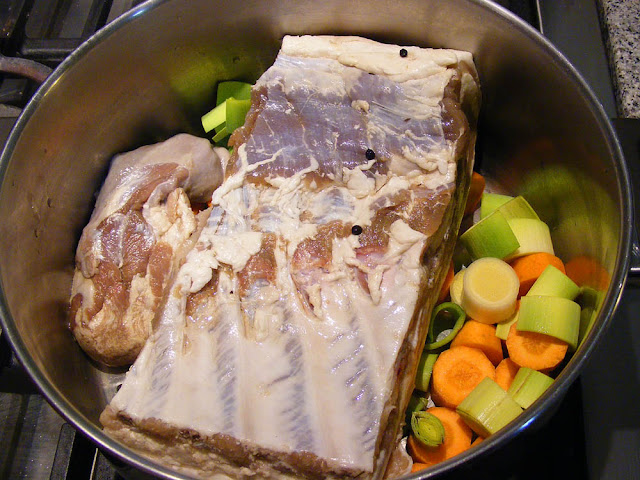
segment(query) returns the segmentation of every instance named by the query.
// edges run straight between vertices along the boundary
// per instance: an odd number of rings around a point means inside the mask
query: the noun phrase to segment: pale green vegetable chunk
[[[518,371],[511,385],[508,390],[508,394],[522,407],[526,409],[532,404],[550,387],[553,382],[552,378],[538,371],[525,367],[521,367]]]
[[[456,410],[473,431],[484,438],[495,433],[516,418],[524,410],[508,394],[493,380],[486,376],[476,387],[460,404]]]
[[[577,347],[579,335],[581,309],[578,304],[565,298],[548,296],[527,296],[521,297],[517,327],[518,331],[525,331],[539,333],[551,336],[566,342],[573,348]]]

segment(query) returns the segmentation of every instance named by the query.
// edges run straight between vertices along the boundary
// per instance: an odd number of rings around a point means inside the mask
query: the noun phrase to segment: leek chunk
[[[584,339],[591,329],[594,323],[598,313],[595,309],[591,308],[582,308],[580,315],[580,324],[579,329],[578,342],[581,343]]]
[[[530,218],[513,218],[506,221],[508,224],[519,245],[517,249],[509,254],[505,259],[507,261],[515,258],[533,253],[544,252],[554,254],[553,246],[548,226],[542,221]]]
[[[552,378],[538,371],[525,367],[521,367],[518,371],[511,385],[508,390],[508,394],[522,407],[526,409],[538,399],[549,387],[553,382]]]
[[[484,193],[481,200],[480,213],[480,218],[482,219],[486,217],[495,211],[499,207],[503,205],[514,198],[511,196],[493,193]]]
[[[405,423],[410,424],[413,412],[421,411],[426,409],[428,405],[428,398],[422,395],[418,395],[414,392],[411,396],[405,413]]]
[[[517,251],[520,245],[506,218],[497,210],[474,225],[460,236],[460,241],[474,260],[486,257],[504,258]]]
[[[601,290],[597,290],[591,287],[582,286],[580,294],[576,300],[582,308],[580,319],[579,338],[579,342],[580,344],[589,332],[597,316],[600,307],[604,298],[605,292]]]
[[[500,259],[492,258],[482,258],[474,262],[466,269],[463,282],[462,306],[470,317],[479,322],[490,324],[501,322],[509,318],[516,311],[516,304],[519,288],[519,279],[512,267]]]
[[[213,138],[213,142],[218,143],[222,141],[225,138],[230,135],[230,132],[227,130],[226,125],[223,124],[219,129],[217,129],[216,133]]]
[[[496,329],[495,335],[502,340],[506,341],[510,330],[511,326],[518,321],[518,311],[516,311],[511,317],[504,321],[497,324]]]
[[[463,269],[456,273],[450,287],[450,293],[451,301],[456,304],[462,306],[463,285],[463,281],[466,270],[467,269]]]
[[[439,419],[434,415],[425,411],[412,412],[411,425],[413,434],[419,441],[428,447],[436,447],[440,445],[444,442],[445,432],[444,427]]]
[[[498,209],[504,216],[507,220],[515,218],[526,218],[538,220],[540,219],[534,210],[526,200],[522,196],[518,196],[498,207]]]
[[[452,302],[446,302],[437,306],[432,313],[425,349],[430,351],[438,349],[450,343],[462,327],[466,318],[465,312],[461,306]]]
[[[229,98],[234,98],[238,100],[250,100],[252,85],[248,83],[236,81],[224,81],[218,83],[216,99],[216,105],[219,105]]]
[[[425,350],[422,354],[418,366],[415,382],[415,388],[423,392],[427,392],[429,388],[429,384],[435,362],[439,354],[437,353],[431,353]]]
[[[217,106],[209,112],[202,116],[201,120],[203,128],[206,133],[215,130],[216,133],[212,140],[217,143],[221,141],[229,135],[236,129],[243,125],[251,103],[250,99],[251,85],[241,82],[228,81],[230,82],[222,82],[218,85],[217,96]]]
[[[240,100],[233,98],[226,99],[227,106],[226,127],[230,134],[236,129],[240,127],[244,124],[245,118],[249,110],[251,102],[250,100]]]
[[[569,277],[553,266],[548,265],[532,286],[526,296],[552,296],[565,298],[570,300],[574,300],[580,292],[580,288]]]
[[[458,406],[456,410],[473,431],[482,437],[487,437],[496,432],[516,418],[523,410],[496,382],[488,377],[485,377],[469,394]]]
[[[579,304],[565,298],[546,296],[526,296],[521,298],[517,330],[535,332],[552,336],[566,342],[575,349],[578,343],[581,311]]]
[[[225,123],[226,119],[226,109],[227,105],[225,101],[223,103],[217,106],[209,112],[202,116],[201,120],[203,127],[204,131],[207,133],[217,128]]]

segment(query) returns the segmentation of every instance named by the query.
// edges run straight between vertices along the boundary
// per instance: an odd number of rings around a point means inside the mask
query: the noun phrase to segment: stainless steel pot
[[[102,370],[87,359],[69,334],[66,317],[76,243],[93,207],[93,200],[113,154],[164,138],[181,131],[201,134],[199,118],[212,103],[215,83],[224,79],[254,80],[272,63],[283,34],[356,34],[394,43],[462,49],[473,52],[481,78],[484,100],[481,120],[480,165],[506,192],[525,193],[550,225],[558,253],[566,259],[585,254],[597,259],[611,276],[602,292],[593,329],[549,390],[517,420],[478,447],[418,475],[426,479],[498,448],[534,423],[545,419],[580,371],[610,321],[629,268],[632,216],[629,179],[618,143],[600,105],[574,69],[545,39],[503,8],[482,0],[353,0],[295,1],[151,0],[125,15],[88,40],[47,79],[21,116],[0,159],[0,262],[2,326],[17,354],[44,395],[63,416],[105,450],[145,472],[169,478],[179,477],[105,436],[97,420],[123,373]]]

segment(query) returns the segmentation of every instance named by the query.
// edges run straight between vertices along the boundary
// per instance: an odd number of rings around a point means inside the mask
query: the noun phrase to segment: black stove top
[[[611,328],[579,380],[574,383],[548,423],[526,432],[498,451],[483,457],[439,478],[450,480],[473,478],[500,480],[587,478],[593,480],[640,479],[640,411],[635,404],[640,397],[640,326],[635,317],[640,308],[640,289],[633,285],[628,285]],[[115,468],[96,447],[62,419],[37,392],[16,361],[0,332],[0,478],[45,480],[50,479],[121,479]],[[32,60],[54,67],[96,30],[138,4],[142,0],[0,0],[0,56]],[[588,0],[561,2],[554,0],[504,0],[498,2],[541,30],[563,51],[586,78],[611,116],[615,116],[612,91],[599,29],[595,2]],[[37,82],[16,74],[0,74],[0,147],[4,143],[21,110],[37,87]],[[616,120],[615,125],[619,132],[636,185],[640,185],[640,121]],[[565,34],[567,29],[584,30],[578,46],[563,39],[577,37]],[[604,397],[608,406],[602,410]]]

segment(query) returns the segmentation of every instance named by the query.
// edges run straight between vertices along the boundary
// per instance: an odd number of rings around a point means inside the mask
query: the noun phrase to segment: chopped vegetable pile
[[[217,88],[216,103],[216,107],[212,110],[203,116],[201,120],[205,134],[214,131],[213,142],[224,147],[226,141],[233,131],[243,125],[251,103],[250,98],[252,85],[247,83],[235,81],[225,81],[219,83]]]
[[[458,248],[434,309],[426,342],[416,375],[415,390],[406,413],[407,449],[414,462],[414,472],[446,460],[470,448],[508,424],[529,407],[552,385],[555,375],[587,334],[595,316],[595,300],[601,292],[584,284],[594,271],[604,270],[595,260],[579,256],[566,264],[555,255],[549,229],[525,198],[484,192],[485,180],[480,174],[474,173],[465,215],[475,215],[479,220],[460,235]]]

